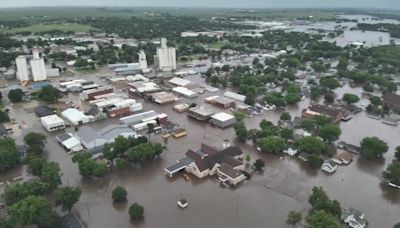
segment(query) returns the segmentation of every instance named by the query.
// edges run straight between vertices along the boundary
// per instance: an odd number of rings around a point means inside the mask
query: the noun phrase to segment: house
[[[329,173],[334,173],[338,168],[337,164],[331,160],[327,160],[329,161],[325,161],[322,165],[321,170],[322,170]]]
[[[170,176],[182,170],[192,174],[199,178],[202,178],[208,176],[218,175],[218,179],[224,183],[232,185],[236,185],[244,180],[245,176],[242,172],[244,169],[244,165],[241,160],[243,157],[243,153],[239,147],[229,147],[219,150],[205,144],[201,144],[201,148],[195,151],[190,149],[186,152],[185,156],[174,164],[164,169],[169,176]]]
[[[224,112],[220,112],[213,115],[211,117],[209,121],[212,125],[222,128],[226,128],[231,126],[235,124],[237,122],[236,118],[232,115],[228,114]]]
[[[328,106],[317,104],[315,104],[310,106],[306,109],[302,110],[302,112],[301,116],[304,118],[310,118],[316,116],[323,116],[330,117],[332,123],[338,123],[342,120],[343,114],[343,113],[341,110]]]
[[[307,162],[311,154],[305,152],[301,152],[298,156],[299,159],[305,162]]]
[[[365,228],[367,225],[367,221],[363,212],[360,211],[352,208],[348,209],[350,210],[345,210],[342,212],[341,219],[344,223],[348,224],[350,227],[355,228]]]
[[[214,113],[211,109],[204,107],[200,106],[196,106],[198,107],[195,107],[188,109],[187,114],[190,117],[200,121],[208,121],[210,118]]]
[[[60,130],[65,128],[65,123],[63,119],[56,115],[49,115],[51,116],[47,116],[40,118],[40,120],[42,125],[46,130],[50,132]]]
[[[72,133],[64,133],[66,134],[57,135],[56,138],[59,143],[69,151],[76,152],[83,150],[83,147],[80,141],[75,137],[74,137]]]
[[[79,140],[86,149],[91,149],[95,148],[102,147],[107,143],[111,143],[114,142],[115,138],[119,136],[122,136],[126,138],[133,137],[137,136],[136,132],[132,130],[132,129],[125,125],[110,125],[97,131],[87,126],[82,127],[75,133],[75,137]]]
[[[76,125],[81,125],[86,123],[93,122],[94,120],[94,116],[89,116],[84,114],[84,112],[77,110],[79,109],[69,108],[62,112],[61,115],[73,125],[78,126]]]
[[[36,107],[34,111],[37,116],[39,117],[43,117],[51,115],[54,115],[55,114],[52,108],[51,108],[47,106],[40,106]]]
[[[333,161],[338,164],[341,165],[341,164],[348,165],[352,160],[353,159],[353,155],[348,152],[344,151],[342,151],[342,152],[335,156],[332,160]]]
[[[397,113],[400,113],[400,95],[399,95],[392,93],[385,93],[382,98],[383,99],[383,103],[389,107],[392,110]]]

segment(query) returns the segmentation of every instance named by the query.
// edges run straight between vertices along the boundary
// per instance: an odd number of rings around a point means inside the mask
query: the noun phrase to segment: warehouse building
[[[56,115],[52,115],[48,116],[42,117],[40,119],[42,125],[46,130],[50,132],[59,130],[64,129],[65,129],[65,123],[63,119]]]
[[[212,115],[209,122],[213,125],[222,128],[226,128],[231,126],[235,124],[236,122],[236,118],[232,115],[222,112]]]
[[[180,86],[173,88],[172,90],[173,92],[185,97],[190,98],[194,98],[198,96],[198,94],[184,87],[178,87]]]
[[[188,116],[197,120],[202,121],[208,121],[210,118],[214,113],[211,109],[205,107],[199,106],[198,107],[190,108],[187,112]]]
[[[83,112],[73,108],[69,108],[62,112],[61,115],[73,125],[75,125],[75,126],[84,124],[95,121],[94,120],[94,116],[85,115]]]

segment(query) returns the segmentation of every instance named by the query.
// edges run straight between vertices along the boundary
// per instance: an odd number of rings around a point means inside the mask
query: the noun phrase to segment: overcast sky
[[[252,8],[306,8],[333,7],[370,8],[400,9],[400,0],[0,0],[0,7],[18,7],[41,6],[157,6],[180,7],[224,7],[237,8],[241,7]]]

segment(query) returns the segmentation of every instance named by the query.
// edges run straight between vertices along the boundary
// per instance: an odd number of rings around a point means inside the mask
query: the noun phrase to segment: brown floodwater
[[[23,119],[26,123],[21,132],[15,132],[15,137],[20,144],[23,135],[30,131],[45,133],[48,137],[46,148],[49,159],[58,162],[63,173],[62,180],[64,185],[80,186],[83,191],[80,201],[73,208],[89,228],[130,227],[238,227],[288,227],[285,221],[290,210],[302,210],[305,214],[309,208],[307,201],[313,186],[323,186],[331,197],[340,201],[343,208],[354,207],[364,212],[370,227],[391,227],[400,220],[400,191],[381,185],[381,173],[393,158],[393,149],[399,144],[400,128],[382,124],[379,120],[370,119],[363,113],[357,115],[350,121],[341,123],[342,132],[341,139],[355,144],[367,136],[377,136],[389,143],[390,150],[381,161],[370,161],[357,158],[349,165],[340,167],[334,175],[327,175],[318,170],[312,170],[304,163],[294,158],[284,158],[258,153],[250,143],[244,144],[236,142],[233,127],[224,130],[202,124],[172,110],[172,105],[161,106],[144,102],[144,110],[152,109],[168,114],[169,120],[185,127],[188,131],[188,136],[178,139],[170,139],[164,152],[159,159],[146,163],[139,167],[130,167],[121,171],[112,171],[106,177],[98,179],[82,178],[79,174],[77,165],[71,162],[71,157],[56,143],[55,136],[60,133],[46,133],[32,111],[38,102],[24,103],[11,106],[11,115],[20,123]],[[251,155],[252,162],[259,157],[265,159],[266,167],[263,173],[253,175],[251,179],[235,189],[224,188],[212,177],[199,180],[192,175],[187,182],[180,174],[168,179],[164,172],[164,168],[183,156],[187,149],[197,149],[201,142],[220,147],[225,139],[229,139],[232,144],[240,146],[244,153]],[[145,209],[145,219],[138,223],[130,223],[128,213],[129,205],[135,202],[142,204]],[[281,112],[277,111],[267,111],[263,115],[245,119],[248,128],[258,127],[259,122],[264,118],[276,123]],[[118,185],[126,187],[128,194],[128,203],[113,204],[111,197],[111,190]],[[0,182],[25,173],[26,169],[18,168],[0,175]],[[310,101],[304,100],[297,106],[287,108],[291,114],[299,116],[302,108],[307,107]],[[110,119],[90,124],[94,128],[99,129],[111,123],[117,123],[119,119]],[[181,197],[188,199],[189,207],[183,210],[178,208],[176,202]],[[183,99],[182,102],[192,102],[203,103],[203,98],[215,94],[207,93],[194,100]],[[77,101],[77,96],[69,95],[66,100]],[[159,136],[152,135],[152,141],[162,141]],[[68,128],[66,132],[72,132],[73,128]],[[220,90],[216,95],[224,93]]]

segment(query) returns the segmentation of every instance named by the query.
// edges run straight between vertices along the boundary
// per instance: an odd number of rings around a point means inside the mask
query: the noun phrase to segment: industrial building
[[[69,151],[74,152],[82,151],[83,149],[83,147],[79,140],[75,137],[74,137],[72,133],[64,133],[66,134],[57,135],[56,138],[59,143],[65,148]]]
[[[80,95],[81,100],[88,100],[86,101],[94,100],[96,95],[97,96],[112,93],[113,93],[113,88],[111,87],[100,87],[96,89],[84,90]]]
[[[239,94],[227,91],[227,92],[224,93],[224,96],[231,99],[239,101],[244,102],[246,98],[246,96]]]
[[[65,128],[65,123],[63,119],[56,115],[51,115],[49,116],[41,117],[40,120],[42,125],[46,130],[50,132],[60,130]]]
[[[61,115],[73,125],[77,126],[80,125],[95,121],[94,120],[94,116],[85,115],[82,111],[73,108],[69,108],[62,112]]]
[[[198,94],[184,87],[181,87],[179,86],[172,89],[173,92],[185,97],[190,98],[194,98],[198,96]]]
[[[44,59],[40,57],[39,51],[35,49],[32,56],[19,56],[15,59],[17,70],[17,79],[20,81],[27,81],[31,80],[36,81],[42,81],[47,80],[47,71],[45,65]]]
[[[176,49],[173,47],[168,47],[167,44],[167,39],[165,38],[161,38],[161,46],[157,48],[156,53],[156,63],[160,71],[171,71],[176,69]]]
[[[102,147],[107,143],[113,143],[116,137],[121,136],[126,138],[133,137],[137,137],[136,133],[130,128],[125,125],[111,125],[97,131],[89,127],[85,126],[81,127],[75,134],[75,137],[80,140],[81,144],[87,149],[91,149],[95,148]]]
[[[155,103],[160,104],[166,104],[173,103],[179,99],[174,95],[175,94],[164,92],[161,92],[157,93],[151,94],[152,99]]]
[[[235,107],[236,103],[236,102],[231,99],[223,97],[217,96],[213,96],[205,98],[205,102],[213,105],[217,107],[225,109],[230,108],[231,108]]]
[[[214,113],[215,112],[210,109],[205,107],[199,106],[198,107],[194,107],[189,109],[187,112],[188,116],[197,120],[202,121],[208,121],[210,118]]]
[[[209,121],[212,125],[222,128],[226,128],[231,126],[235,124],[236,122],[236,118],[232,115],[222,112],[212,115]]]
[[[129,116],[121,118],[120,117],[120,122],[128,126],[134,125],[142,122],[150,120],[154,120],[158,118],[158,114],[153,110],[149,110],[151,111],[144,112]]]

